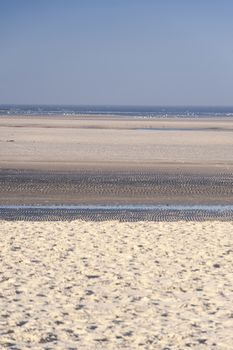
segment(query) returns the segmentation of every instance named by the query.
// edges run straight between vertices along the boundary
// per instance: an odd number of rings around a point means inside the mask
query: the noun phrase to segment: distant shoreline
[[[82,116],[115,117],[123,118],[127,117],[142,118],[202,118],[224,117],[229,118],[233,117],[233,106],[131,106],[91,105],[16,105],[0,104],[0,115],[19,116],[60,116],[77,117]]]

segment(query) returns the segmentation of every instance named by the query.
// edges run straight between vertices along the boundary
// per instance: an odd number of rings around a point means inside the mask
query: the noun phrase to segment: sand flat
[[[217,173],[215,168],[208,174],[199,172],[195,169],[189,168],[189,173],[184,173],[184,169],[179,169],[169,166],[166,172],[161,172],[160,169],[153,172],[128,171],[122,172],[117,171],[105,172],[98,171],[92,172],[85,171],[61,172],[53,172],[6,170],[0,171],[0,204],[4,205],[9,204],[41,204],[45,205],[52,204],[101,204],[105,205],[112,204],[188,204],[233,204],[233,173]]]
[[[228,204],[233,202],[233,120],[220,118],[160,119],[115,118],[106,116],[72,117],[52,116],[34,117],[0,117],[0,204],[99,204],[142,203],[163,204],[200,204]]]
[[[233,267],[232,242],[233,222],[175,222],[171,223],[157,222],[120,223],[115,221],[97,223],[77,221],[69,222],[12,222],[0,221],[0,246],[1,256],[0,267],[0,307],[1,311],[0,324],[0,348],[41,349],[161,349],[231,349],[233,341],[232,329],[233,325]]]
[[[195,165],[204,168],[216,167],[218,169],[228,171],[233,169],[233,154],[232,150],[233,144],[233,120],[205,119],[196,119],[184,120],[179,118],[166,120],[156,119],[147,119],[143,120],[132,118],[121,119],[102,117],[45,117],[0,117],[0,169],[23,169],[50,170],[57,171],[61,170],[100,169],[111,169],[118,170],[135,168],[141,170],[150,169],[154,170],[164,165],[174,164],[180,167]]]

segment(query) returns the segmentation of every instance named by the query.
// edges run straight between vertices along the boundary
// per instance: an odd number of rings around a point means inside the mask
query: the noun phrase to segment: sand
[[[185,120],[181,118],[165,119],[149,119],[97,117],[48,117],[14,117],[0,117],[0,204],[165,204],[233,204],[233,119],[202,118]]]
[[[77,221],[67,222],[12,222],[0,221],[0,246],[1,257],[0,264],[0,349],[178,349],[231,349],[233,341],[233,256],[232,243],[233,222],[204,222],[200,223],[188,222],[156,222],[121,223],[114,221],[97,223]]]
[[[48,170],[52,171],[93,170],[133,170],[142,171],[149,170],[156,171],[161,168],[168,169],[175,166],[182,169],[191,167],[219,171],[233,171],[233,119],[193,119],[187,120],[176,118],[166,120],[156,119],[123,119],[100,117],[48,117],[0,117],[0,169]]]
[[[233,174],[190,174],[181,174],[177,171],[172,173],[159,173],[159,171],[153,173],[137,172],[73,172],[49,172],[33,171],[35,172],[3,171],[0,170],[0,204],[4,205],[9,204],[41,204],[45,205],[50,204],[117,204],[187,204],[233,204]]]
[[[2,221],[0,227],[0,349],[145,349],[182,350],[187,348],[196,349],[231,349],[233,341],[233,278],[232,221],[176,222],[63,221],[38,222],[34,221]],[[233,204],[233,119],[148,119],[97,117],[0,117],[0,204],[123,204]]]

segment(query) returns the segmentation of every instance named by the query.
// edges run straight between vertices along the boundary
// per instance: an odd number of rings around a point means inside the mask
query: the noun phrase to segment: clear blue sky
[[[0,0],[0,103],[53,104],[166,105],[233,105],[233,0]]]

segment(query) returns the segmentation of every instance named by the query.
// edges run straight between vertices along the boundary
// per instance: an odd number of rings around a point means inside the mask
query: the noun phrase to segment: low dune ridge
[[[61,222],[14,222],[0,221],[0,231],[2,239],[0,243],[1,255],[0,281],[1,285],[0,298],[1,319],[0,328],[0,347],[16,349],[115,349],[119,348],[134,349],[182,349],[187,348],[198,349],[231,349],[233,341],[233,283],[232,279],[233,267],[232,240],[233,222],[139,222],[135,223],[113,221],[103,222],[85,222],[81,221]]]

